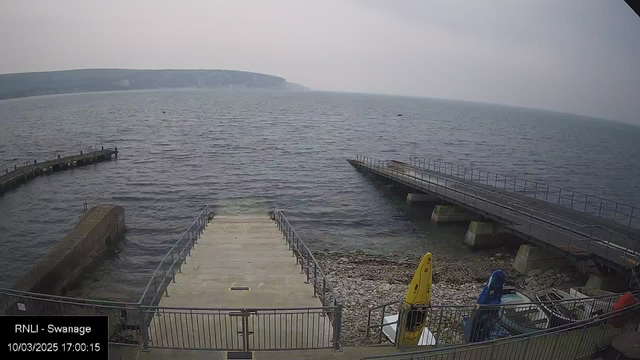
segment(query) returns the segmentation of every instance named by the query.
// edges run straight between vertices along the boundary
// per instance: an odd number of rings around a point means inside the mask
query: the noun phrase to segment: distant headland
[[[251,72],[230,70],[181,70],[177,69],[159,70],[113,69],[81,69],[58,71],[4,74],[0,74],[0,100],[4,99],[56,94],[105,91],[153,89],[174,88],[255,88],[281,90],[309,90],[301,85],[288,82],[282,77]]]

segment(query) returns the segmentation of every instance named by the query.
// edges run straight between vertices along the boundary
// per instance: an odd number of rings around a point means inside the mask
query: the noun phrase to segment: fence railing
[[[272,218],[276,223],[294,256],[296,257],[296,264],[300,264],[301,273],[306,274],[306,282],[312,284],[314,291],[314,296],[318,296],[324,306],[335,306],[339,305],[331,286],[326,277],[323,270],[319,265],[312,252],[302,240],[283,213],[275,203],[272,212]]]
[[[257,350],[328,349],[338,350],[340,346],[340,338],[341,306],[333,306],[302,308],[206,308],[146,306],[139,303],[134,303],[81,299],[59,296],[31,293],[8,289],[0,289],[0,315],[104,315],[109,317],[109,343],[140,346],[144,349],[155,348],[198,349],[247,352]]]
[[[602,342],[614,336],[627,332],[637,331],[640,323],[640,303],[636,305],[585,320],[557,327],[551,331],[545,330],[504,338],[450,347],[442,349],[433,349],[377,356],[364,357],[365,360],[382,359],[409,360],[437,360],[472,359],[520,359],[533,360],[538,359],[571,360],[583,358],[597,352],[600,348]]]
[[[248,352],[256,350],[335,349],[340,348],[339,326],[336,326],[336,321],[340,322],[341,306],[332,307],[300,308],[230,308],[226,309],[204,308],[143,307],[149,319],[149,347],[156,348],[195,349],[211,349],[242,352]]]
[[[507,229],[531,241],[548,244],[578,257],[593,253],[602,260],[606,260],[608,265],[612,264],[626,268],[637,265],[640,255],[635,249],[640,249],[639,240],[606,228],[589,224],[579,223],[562,216],[558,216],[545,212],[537,211],[521,203],[513,201],[512,197],[460,180],[421,171],[403,163],[390,161],[382,161],[358,154],[357,162],[371,172],[392,178],[394,181],[427,193],[435,195],[444,200],[470,209],[475,212],[508,224]]]
[[[324,274],[311,252],[295,232],[280,210],[276,208],[271,213],[301,267],[301,273],[306,274],[307,283],[313,284],[314,296],[318,296],[324,306],[303,308],[220,308],[162,307],[157,305],[163,295],[167,295],[169,284],[181,270],[181,265],[186,263],[192,249],[214,214],[212,207],[207,205],[192,224],[173,245],[158,265],[138,302],[133,303],[82,299],[42,294],[0,288],[0,315],[105,315],[109,317],[110,343],[140,346],[144,349],[155,348],[197,349],[247,352],[255,350],[340,349],[342,307],[333,296]]]
[[[142,345],[143,314],[140,304],[135,303],[82,299],[34,293],[0,288],[0,315],[104,315],[109,317],[109,343],[135,345]]]
[[[414,310],[405,310],[400,314],[402,300],[395,301],[371,307],[368,313],[367,328],[367,337],[375,336],[378,343],[382,343],[386,337],[383,333],[384,328],[389,329],[392,324],[398,325],[399,321],[385,321],[385,317],[391,315],[399,315],[398,320],[404,317],[415,318],[421,318],[429,332],[427,344],[436,347],[444,347],[482,341],[492,338],[509,336],[520,333],[527,333],[547,329],[551,329],[574,322],[584,320],[612,312],[614,303],[624,294],[612,294],[602,296],[552,301],[491,305],[436,305]],[[391,338],[397,346],[402,347],[403,343]],[[403,331],[397,331],[396,336],[403,338]],[[640,295],[640,291],[633,291],[634,296]],[[492,321],[486,322],[489,317]]]
[[[211,205],[207,205],[190,226],[178,239],[165,255],[151,277],[140,298],[139,302],[144,305],[151,306],[157,305],[163,294],[168,295],[168,286],[171,281],[175,282],[175,278],[176,274],[181,272],[181,265],[186,262],[191,250],[195,245],[199,236],[200,236],[213,216],[214,213]]]
[[[446,162],[429,159],[424,157],[410,156],[410,164],[421,169],[432,171],[486,185],[494,187],[507,192],[519,193],[525,196],[596,216],[600,218],[612,220],[617,223],[630,227],[640,229],[640,208],[627,204],[584,193],[549,185],[483,170],[464,167]]]
[[[336,349],[340,349],[340,340],[342,321],[342,307],[334,292],[332,287],[320,265],[319,265],[312,252],[300,237],[288,220],[281,209],[275,203],[270,215],[276,223],[286,242],[296,259],[296,264],[300,265],[301,274],[306,274],[306,282],[311,284],[314,292],[313,296],[317,296],[325,307],[334,308],[338,308],[338,311],[331,311],[326,314],[330,319],[331,323],[334,327],[335,341],[334,345]]]

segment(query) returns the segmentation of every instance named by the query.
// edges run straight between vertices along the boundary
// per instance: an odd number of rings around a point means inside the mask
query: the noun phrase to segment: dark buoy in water
[[[163,114],[167,112],[165,111],[163,111]]]
[[[398,113],[397,116],[399,117],[404,116],[402,114]]]

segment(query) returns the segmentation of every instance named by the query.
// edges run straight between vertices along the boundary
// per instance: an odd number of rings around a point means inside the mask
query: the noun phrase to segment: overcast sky
[[[314,89],[387,93],[489,102],[562,111],[640,124],[640,18],[621,0],[422,0],[408,1],[394,0],[242,1],[80,0],[0,0],[0,73],[86,68],[216,68],[255,71],[281,76]]]

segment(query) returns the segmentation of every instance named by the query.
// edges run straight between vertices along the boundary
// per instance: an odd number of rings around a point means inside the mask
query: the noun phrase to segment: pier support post
[[[596,289],[614,292],[618,292],[625,289],[625,282],[621,276],[610,275],[596,274],[591,274],[587,282],[584,287],[587,288]]]
[[[566,267],[571,265],[568,259],[545,249],[532,245],[521,245],[514,261],[513,266],[518,272],[525,275],[534,269],[538,269],[544,271],[550,268],[559,267]]]
[[[495,223],[489,222],[471,221],[467,232],[464,239],[464,244],[473,249],[496,247],[501,246],[504,242],[507,234],[505,233],[500,225]]]
[[[465,209],[457,206],[447,205],[436,205],[433,210],[431,218],[434,222],[438,223],[447,222],[462,222],[467,221],[480,220],[481,217],[478,215],[468,211]]]

